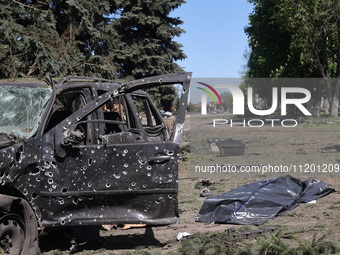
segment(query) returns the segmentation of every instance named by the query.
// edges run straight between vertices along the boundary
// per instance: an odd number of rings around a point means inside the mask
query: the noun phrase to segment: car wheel
[[[11,254],[30,255],[37,254],[38,246],[38,233],[37,222],[31,208],[25,200],[21,200],[20,206],[16,206],[15,211],[4,215],[0,219],[0,250],[2,249],[5,254]],[[18,210],[20,207],[20,211]]]
[[[20,254],[21,249],[24,243],[25,237],[25,225],[23,220],[19,215],[15,214],[8,214],[0,219],[0,245],[4,252],[8,254]]]

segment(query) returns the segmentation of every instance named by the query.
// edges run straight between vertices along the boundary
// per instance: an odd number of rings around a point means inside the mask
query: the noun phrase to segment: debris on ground
[[[240,140],[236,140],[229,138],[208,138],[207,141],[210,147],[212,152],[215,152],[220,153],[221,158],[222,157],[227,156],[234,156],[241,155],[245,154],[245,144]]]
[[[241,140],[237,140],[230,139],[223,141],[219,141],[215,144],[218,146],[220,154],[220,157],[229,156],[237,156],[244,155],[245,153],[245,145]]]
[[[208,197],[213,195],[213,192],[208,189],[209,188],[204,188],[200,193],[200,197]]]
[[[180,242],[184,236],[185,237],[192,235],[191,234],[187,232],[182,232],[178,233],[177,237],[177,241]]]
[[[146,227],[146,224],[125,224],[123,228],[122,229],[124,230],[132,228],[139,228]]]
[[[117,225],[102,225],[102,229],[106,230],[107,231],[114,230],[112,229],[117,229]]]
[[[254,230],[241,231],[241,230],[236,231],[236,229],[234,228],[229,228],[225,231],[228,235],[229,236],[236,239],[241,238],[239,239],[254,237],[270,233],[273,233],[280,227],[276,226],[270,226],[270,227],[254,229]]]
[[[202,187],[207,187],[216,183],[212,182],[211,183],[209,179],[202,179],[201,181],[195,184],[195,188],[198,189]]]

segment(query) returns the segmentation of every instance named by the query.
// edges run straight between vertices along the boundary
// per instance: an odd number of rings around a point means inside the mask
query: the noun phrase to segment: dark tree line
[[[0,7],[0,77],[17,77],[20,73],[29,76],[42,76],[49,72],[61,76],[70,74],[81,75],[91,75],[106,78],[115,78],[134,79],[152,75],[181,71],[181,69],[174,61],[182,59],[186,57],[181,49],[181,45],[173,41],[174,37],[179,36],[184,32],[179,26],[183,22],[178,18],[169,17],[169,13],[180,6],[185,0],[168,1],[164,0],[104,0],[100,1],[90,0],[59,0],[55,1],[33,0],[1,0]]]
[[[338,116],[339,101],[340,55],[340,0],[303,0],[299,1],[289,0],[283,0],[279,1],[271,0],[249,0],[254,6],[254,10],[250,17],[250,23],[245,31],[249,38],[249,45],[251,50],[247,66],[248,66],[247,77],[254,78],[258,77],[289,78],[321,78],[323,82],[314,86],[312,91],[314,100],[318,107],[323,99],[325,113],[334,117]],[[261,97],[268,98],[271,93],[271,89],[259,86],[255,90]]]
[[[0,78],[14,78],[22,76],[38,76],[42,77],[49,73],[59,76],[72,75],[82,75],[106,78],[131,80],[153,75],[178,72],[183,71],[174,61],[186,58],[180,44],[174,41],[175,36],[179,36],[184,32],[180,27],[182,21],[169,15],[172,10],[180,7],[184,0],[86,0],[57,0],[53,1],[37,0],[0,0]],[[173,98],[169,99],[174,101],[177,91],[173,88]]]

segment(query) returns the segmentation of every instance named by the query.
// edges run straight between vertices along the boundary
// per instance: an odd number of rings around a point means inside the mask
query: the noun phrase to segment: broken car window
[[[65,119],[73,113],[82,108],[86,103],[86,96],[84,92],[75,90],[77,91],[67,91],[58,95],[55,102],[53,106],[53,110],[50,116],[48,124],[45,130],[45,132],[49,131],[52,128],[58,124],[63,120]]]
[[[132,94],[131,97],[134,103],[138,113],[138,117],[140,120],[144,130],[149,138],[149,140],[157,140],[164,141],[167,136],[167,132],[164,123],[157,112],[157,110],[150,101],[148,97],[141,94],[140,95],[136,94]]]
[[[105,134],[109,134],[122,132],[122,131],[127,129],[126,116],[126,111],[123,102],[123,98],[120,96],[114,98],[105,105],[103,109],[105,122]]]
[[[13,86],[0,86],[0,108],[3,112],[0,116],[0,132],[19,138],[25,139],[33,135],[36,131],[40,123],[43,110],[51,96],[52,92],[52,88],[25,87]]]
[[[129,105],[126,100],[125,95],[122,95],[115,97],[104,105],[103,110],[104,126],[105,124],[104,132],[98,137],[103,143],[108,144],[112,144],[116,143],[120,144],[125,143],[131,143],[140,142],[144,139],[142,139],[141,131],[138,127],[135,120]]]

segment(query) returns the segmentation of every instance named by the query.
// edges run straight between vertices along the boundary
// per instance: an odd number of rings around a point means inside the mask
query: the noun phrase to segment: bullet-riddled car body
[[[55,82],[49,78],[47,83],[37,83],[3,82],[0,87],[0,184],[0,246],[3,250],[19,254],[34,254],[37,244],[37,226],[46,227],[134,223],[153,225],[164,225],[178,222],[177,184],[179,151],[179,144],[182,137],[188,97],[191,73],[183,73],[151,77],[127,83],[84,77],[67,77]],[[181,98],[172,134],[170,134],[159,112],[144,90],[150,87],[174,84],[182,85]]]

